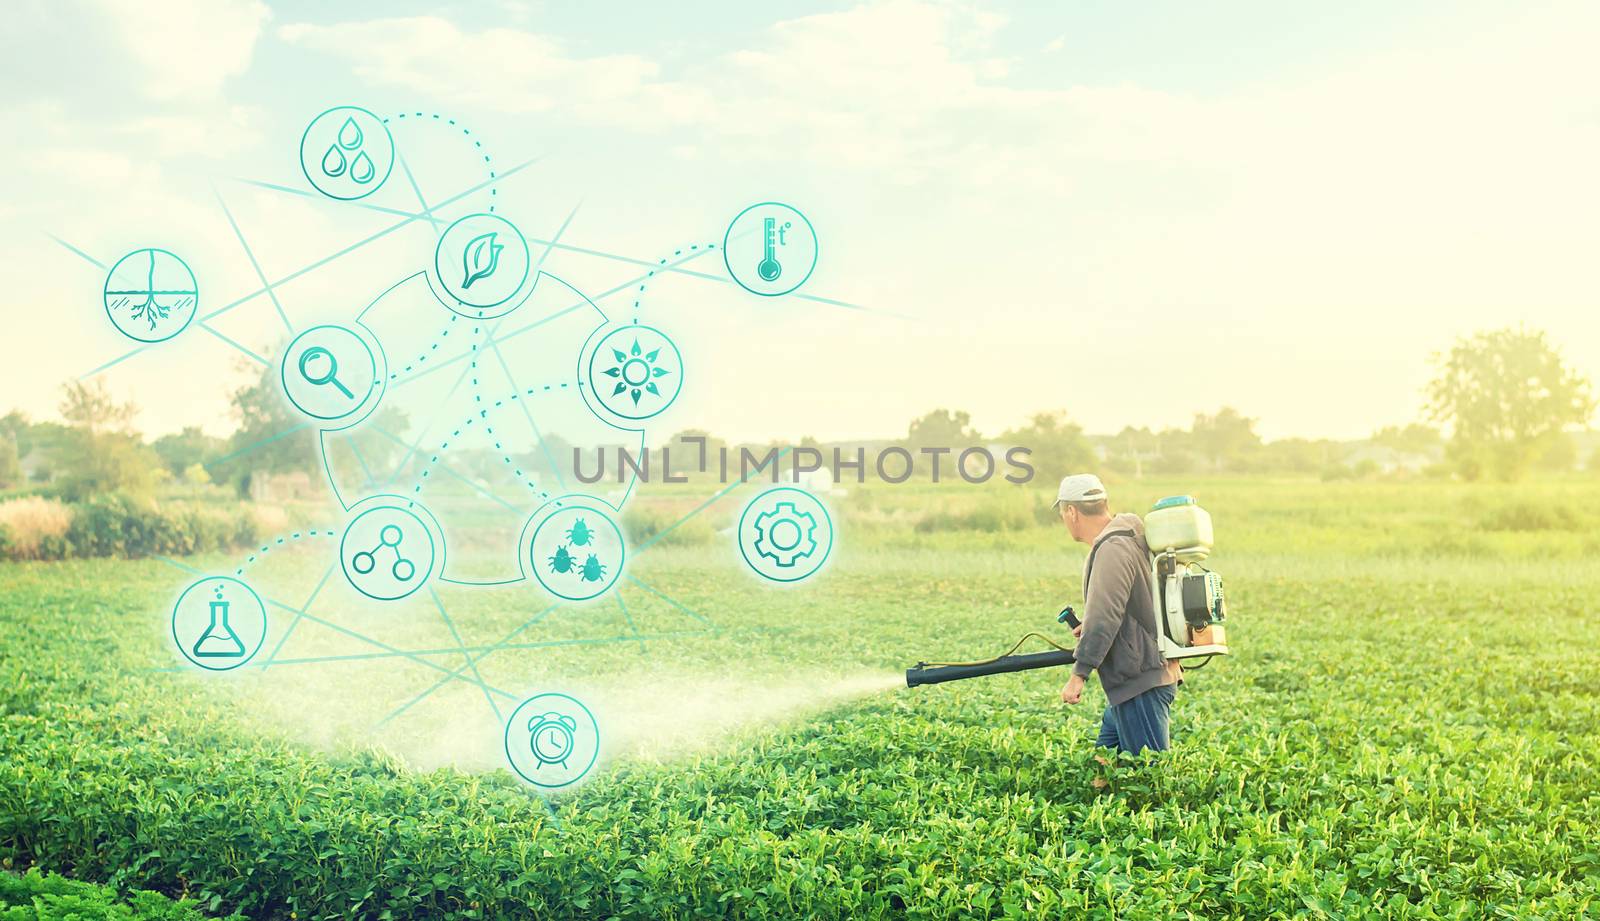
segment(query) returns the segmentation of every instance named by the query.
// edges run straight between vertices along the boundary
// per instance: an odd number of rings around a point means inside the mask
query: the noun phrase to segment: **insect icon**
[[[571,572],[579,568],[578,560],[569,552],[567,545],[561,545],[549,559],[552,573],[566,573]]]
[[[522,560],[523,571],[536,578],[545,590],[558,597],[570,601],[585,601],[598,597],[611,589],[625,571],[626,543],[619,527],[607,512],[589,504],[581,504],[574,498],[571,505],[556,509],[536,526]]]
[[[581,517],[576,519],[572,528],[568,530],[567,536],[574,546],[586,546],[590,545],[595,534],[588,526],[585,520]]]
[[[595,554],[589,554],[582,567],[581,575],[582,581],[595,582],[601,581],[605,577],[606,568]]]

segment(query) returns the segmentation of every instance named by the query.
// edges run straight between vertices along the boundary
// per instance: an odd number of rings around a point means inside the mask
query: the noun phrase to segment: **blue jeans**
[[[1104,712],[1096,743],[1100,746],[1137,754],[1144,749],[1163,751],[1169,749],[1169,712],[1176,693],[1176,684],[1152,688],[1118,705],[1108,705]]]

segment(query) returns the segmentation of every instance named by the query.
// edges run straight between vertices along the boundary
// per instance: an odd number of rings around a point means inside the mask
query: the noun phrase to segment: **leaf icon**
[[[472,283],[492,275],[496,270],[503,245],[496,242],[497,232],[492,231],[473,238],[467,243],[463,255],[464,280],[461,287],[466,290]]]

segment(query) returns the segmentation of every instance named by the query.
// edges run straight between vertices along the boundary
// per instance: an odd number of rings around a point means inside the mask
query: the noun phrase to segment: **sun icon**
[[[662,367],[658,364],[658,357],[662,350],[661,346],[645,353],[636,337],[628,351],[611,348],[617,364],[604,370],[604,374],[617,380],[611,395],[616,396],[627,392],[634,405],[638,405],[645,392],[660,398],[661,392],[655,381],[672,373],[669,369]]]

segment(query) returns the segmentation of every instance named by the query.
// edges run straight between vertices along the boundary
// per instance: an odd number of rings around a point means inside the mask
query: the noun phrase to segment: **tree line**
[[[1510,327],[1467,336],[1433,358],[1435,374],[1427,387],[1421,421],[1376,430],[1366,444],[1387,453],[1392,462],[1467,479],[1518,480],[1532,471],[1566,471],[1578,467],[1579,451],[1571,429],[1588,426],[1597,406],[1590,380],[1566,364],[1542,332]],[[1265,442],[1256,431],[1256,421],[1228,406],[1212,414],[1196,414],[1190,427],[1160,430],[1129,426],[1110,436],[1090,436],[1063,411],[1036,414],[1023,426],[1000,433],[994,441],[1029,445],[1042,469],[1107,469],[1136,477],[1148,474],[1254,473],[1320,474],[1326,478],[1357,476],[1383,469],[1374,454],[1331,439],[1289,438]],[[940,409],[911,422],[906,441],[911,444],[962,443],[981,438],[965,412]]]
[[[41,488],[72,498],[113,491],[147,492],[166,482],[199,487],[218,482],[247,495],[254,475],[317,470],[316,431],[280,397],[275,369],[269,368],[230,396],[236,429],[223,439],[193,427],[146,442],[133,426],[137,406],[117,400],[101,381],[66,383],[59,409],[62,421],[32,421],[16,410],[0,418],[0,489]],[[1515,480],[1535,470],[1571,470],[1580,460],[1571,429],[1588,425],[1597,407],[1590,379],[1566,364],[1542,332],[1510,327],[1464,337],[1435,359],[1421,420],[1375,431],[1368,443],[1408,462],[1468,479]],[[1126,426],[1114,435],[1090,435],[1063,410],[1036,413],[1023,424],[988,438],[976,429],[965,411],[938,408],[910,422],[905,437],[882,440],[912,450],[991,444],[1027,446],[1039,470],[1104,469],[1132,476],[1215,473],[1320,474],[1326,478],[1363,474],[1380,466],[1372,456],[1353,458],[1351,445],[1326,439],[1288,438],[1265,442],[1256,431],[1256,421],[1228,406],[1212,414],[1197,414],[1188,429]],[[668,444],[702,436],[713,450],[727,443],[699,429],[676,434]],[[385,406],[380,421],[393,432],[405,429],[404,416]],[[817,446],[816,439],[804,438],[800,445]]]

